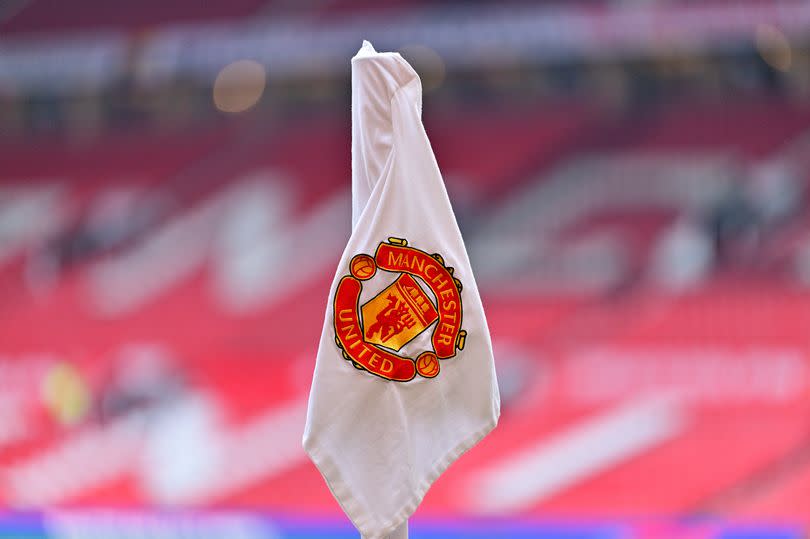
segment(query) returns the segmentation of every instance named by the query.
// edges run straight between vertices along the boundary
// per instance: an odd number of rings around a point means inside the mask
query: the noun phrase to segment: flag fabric
[[[421,120],[421,81],[410,65],[397,53],[379,53],[366,41],[352,61],[352,232],[330,291],[309,401],[303,446],[323,476],[334,496],[364,538],[377,539],[403,530],[430,486],[454,460],[474,445],[497,425],[500,405],[489,331],[466,251],[437,163]]]

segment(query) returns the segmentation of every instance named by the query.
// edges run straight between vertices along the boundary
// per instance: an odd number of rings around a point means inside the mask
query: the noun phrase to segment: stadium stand
[[[41,141],[35,146],[4,143],[3,207],[34,203],[26,196],[58,185],[54,195],[36,200],[34,210],[60,216],[45,230],[28,230],[35,222],[9,223],[2,275],[5,290],[0,340],[3,344],[4,413],[24,418],[24,425],[6,423],[0,460],[10,473],[0,492],[4,503],[15,506],[171,503],[262,505],[285,511],[333,509],[330,496],[298,447],[302,397],[317,328],[307,323],[323,310],[322,292],[348,228],[333,207],[347,208],[348,140],[344,118],[326,113],[256,125],[224,124],[190,132],[124,134],[71,149]],[[615,296],[603,289],[574,293],[527,290],[518,298],[484,276],[501,270],[484,270],[481,280],[497,345],[522,351],[502,360],[503,377],[523,380],[504,394],[505,415],[500,429],[437,484],[426,500],[425,514],[486,513],[623,515],[726,511],[760,515],[791,515],[803,502],[805,460],[773,479],[794,495],[759,493],[758,478],[806,445],[808,366],[794,350],[806,350],[807,293],[789,279],[747,290],[711,273],[683,294],[629,279],[630,292]],[[471,188],[470,206],[532,233],[510,201],[554,184],[558,172],[595,155],[680,155],[686,149],[744,157],[739,167],[776,154],[810,126],[804,112],[767,102],[734,104],[720,110],[687,103],[645,116],[648,125],[618,144],[608,136],[620,126],[606,124],[604,115],[578,107],[505,112],[441,111],[428,124],[451,189]],[[653,245],[684,209],[679,202],[663,212],[645,201],[642,188],[636,210],[614,213],[598,204],[588,206],[552,240],[562,249],[587,237],[618,233],[635,257],[636,276],[646,268]],[[209,455],[178,469],[175,484],[155,476],[148,463],[169,464],[155,433],[172,428],[172,413],[219,443],[227,461],[250,462],[241,476],[193,479]],[[588,479],[577,481],[578,467],[566,458],[549,456],[550,448],[624,420],[636,413],[657,427],[632,439],[621,460],[594,461]],[[229,281],[234,275],[275,282],[278,272],[300,271],[256,238],[265,233],[279,242],[305,242],[300,258],[316,265],[285,291],[250,289],[259,299],[245,300]],[[557,483],[538,483],[527,495],[512,497],[503,481],[515,461],[533,462],[540,455],[567,472]],[[125,218],[134,228],[88,250],[64,247],[92,228],[92,216],[105,214],[111,222]],[[134,189],[134,209],[110,203],[109,193]],[[165,423],[129,425],[152,410],[170,410]],[[71,399],[41,398],[39,374],[47,380]],[[491,138],[508,141],[508,150],[490,160],[483,151]],[[166,237],[181,241],[178,253],[160,246]],[[42,262],[54,248],[63,258],[56,266]],[[735,491],[750,487],[756,494],[738,501]],[[639,392],[639,401],[622,405],[627,391]],[[612,371],[612,384],[587,384]],[[147,201],[169,201],[149,215]],[[44,484],[36,478],[53,472],[59,480]],[[472,227],[471,242],[488,231]],[[142,226],[135,224],[140,211],[150,216]],[[589,179],[564,174],[566,183]],[[662,401],[645,394],[673,394]],[[320,223],[314,236],[306,223]],[[324,236],[323,222],[335,230]]]

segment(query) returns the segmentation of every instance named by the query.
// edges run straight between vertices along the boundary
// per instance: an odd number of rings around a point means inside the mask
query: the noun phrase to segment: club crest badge
[[[355,367],[388,380],[406,382],[414,379],[417,374],[425,378],[435,378],[440,372],[440,360],[451,358],[464,347],[467,332],[462,329],[462,282],[453,276],[453,268],[445,266],[445,261],[439,253],[430,254],[409,246],[407,240],[393,237],[379,244],[374,255],[358,254],[349,262],[349,274],[342,277],[337,287],[333,304],[335,340],[345,359],[352,362]],[[361,304],[362,284],[376,276],[379,270],[388,274],[395,279],[374,296]],[[432,327],[430,339],[423,338],[419,342],[428,343],[411,358],[400,351]]]

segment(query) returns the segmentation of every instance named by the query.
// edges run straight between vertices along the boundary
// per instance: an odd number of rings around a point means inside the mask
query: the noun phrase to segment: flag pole
[[[389,535],[388,535],[387,539],[408,539],[408,522],[407,520],[397,528]]]
[[[408,521],[406,520],[397,528],[383,539],[408,539]],[[361,535],[361,539],[366,539],[366,536]]]

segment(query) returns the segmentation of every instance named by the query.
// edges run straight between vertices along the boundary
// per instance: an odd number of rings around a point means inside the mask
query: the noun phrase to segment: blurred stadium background
[[[503,414],[499,428],[435,484],[411,523],[416,538],[715,538],[799,538],[810,526],[810,3],[753,1],[571,1],[163,0],[4,0],[0,6],[0,497],[1,538],[354,538],[351,528],[300,447],[306,399],[329,283],[349,231],[350,141],[349,59],[365,37],[380,50],[399,50],[420,71],[425,89],[424,118],[466,238],[489,317],[502,387]]]

